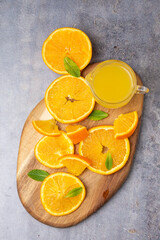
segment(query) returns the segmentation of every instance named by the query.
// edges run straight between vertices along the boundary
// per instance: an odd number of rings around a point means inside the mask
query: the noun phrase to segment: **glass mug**
[[[91,72],[87,74],[85,78],[87,82],[90,87],[94,97],[97,102],[101,105],[107,108],[117,108],[121,107],[125,105],[131,100],[135,93],[136,94],[144,94],[149,92],[149,89],[143,86],[137,85],[137,80],[136,75],[132,68],[127,64],[126,63],[119,60],[107,60],[97,65]]]

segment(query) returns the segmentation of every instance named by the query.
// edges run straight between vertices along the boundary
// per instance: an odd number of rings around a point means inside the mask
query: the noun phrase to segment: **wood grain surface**
[[[39,102],[39,103],[32,111],[29,115],[26,121],[22,132],[19,149],[17,167],[17,186],[19,197],[25,209],[36,219],[46,224],[56,227],[68,227],[76,224],[83,220],[95,212],[109,200],[118,190],[120,188],[127,177],[131,168],[136,147],[139,131],[143,105],[143,95],[136,94],[126,106],[118,109],[107,109],[96,103],[95,108],[105,111],[109,113],[109,117],[100,121],[94,121],[87,119],[79,123],[89,128],[100,125],[112,125],[115,118],[120,114],[130,112],[135,110],[138,112],[139,120],[138,126],[134,134],[129,139],[131,148],[129,160],[125,166],[119,171],[111,175],[107,176],[94,173],[86,169],[79,177],[84,184],[87,192],[85,200],[78,209],[69,215],[58,217],[52,216],[45,211],[40,200],[40,192],[41,182],[34,181],[27,176],[28,172],[33,169],[42,169],[48,171],[49,173],[58,172],[67,172],[66,168],[56,170],[48,168],[40,164],[36,159],[34,155],[34,147],[42,135],[35,131],[32,125],[32,120],[36,120],[41,119],[41,120],[50,119],[51,116],[46,109],[44,99]],[[82,76],[84,76],[94,68],[98,63],[89,66],[82,72]],[[60,129],[64,130],[66,125],[58,123]],[[139,85],[143,85],[140,79],[137,75],[137,80]],[[75,152],[78,153],[78,143],[75,147]]]

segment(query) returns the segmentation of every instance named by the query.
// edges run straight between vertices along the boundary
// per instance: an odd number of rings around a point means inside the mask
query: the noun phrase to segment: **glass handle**
[[[149,89],[147,87],[143,86],[137,85],[136,89],[136,93],[139,94],[144,94],[149,92]]]

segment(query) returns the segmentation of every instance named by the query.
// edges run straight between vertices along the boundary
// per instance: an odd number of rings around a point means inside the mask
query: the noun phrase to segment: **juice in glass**
[[[104,62],[103,62],[96,67],[93,71],[86,76],[86,80],[87,80],[94,96],[97,102],[102,105],[108,108],[117,108],[122,106],[128,103],[136,92],[140,93],[144,93],[149,91],[148,89],[142,86],[137,86],[137,81],[135,73],[129,65],[121,61],[117,60],[108,60]]]

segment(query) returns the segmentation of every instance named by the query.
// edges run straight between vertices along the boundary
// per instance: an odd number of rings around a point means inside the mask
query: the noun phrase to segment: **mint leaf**
[[[99,110],[93,110],[91,114],[90,114],[88,118],[95,121],[98,121],[108,117],[109,115],[109,114],[103,111]]]
[[[68,198],[73,197],[78,195],[82,192],[83,188],[82,187],[78,187],[76,188],[75,188],[71,190],[66,194],[65,198]]]
[[[49,174],[49,173],[43,170],[37,169],[33,169],[35,170],[31,170],[28,174],[29,177],[37,181],[43,181]]]
[[[71,75],[76,77],[80,77],[80,70],[78,66],[73,60],[68,57],[64,57],[64,66],[67,72]]]
[[[107,157],[106,158],[105,165],[108,170],[112,170],[111,169],[113,165],[113,161],[112,158],[111,153],[107,152]]]

